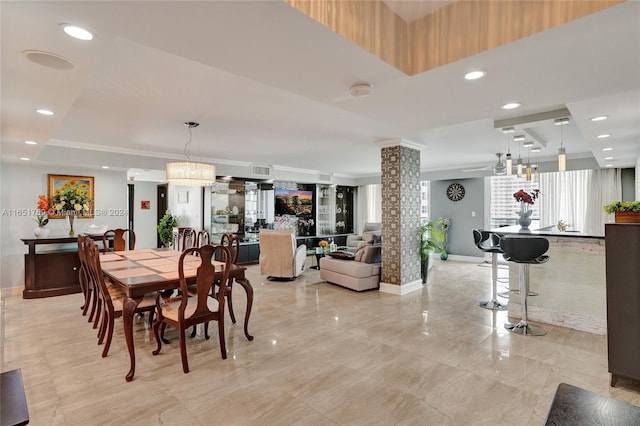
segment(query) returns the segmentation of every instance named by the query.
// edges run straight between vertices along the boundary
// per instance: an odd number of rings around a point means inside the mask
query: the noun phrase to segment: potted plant
[[[444,249],[445,239],[446,239],[444,231],[441,228],[441,223],[437,220],[433,221],[428,221],[422,224],[419,229],[420,237],[421,276],[423,284],[427,282],[427,277],[429,264],[429,260],[431,252],[440,253]]]
[[[627,202],[623,201],[617,201],[611,203],[604,206],[604,211],[608,214],[615,214],[615,223],[640,223],[640,201]]]
[[[167,210],[157,227],[159,238],[163,247],[169,247],[173,240],[173,230],[177,225],[177,218],[171,214],[169,210]]]
[[[35,222],[37,223],[38,227],[34,229],[34,235],[37,237],[47,237],[50,230],[46,226],[49,221],[48,217],[49,203],[47,199],[44,195],[39,195],[37,205],[37,212]]]

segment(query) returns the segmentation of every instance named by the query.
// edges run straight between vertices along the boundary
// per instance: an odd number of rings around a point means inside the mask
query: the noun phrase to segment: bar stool
[[[504,253],[500,247],[501,234],[475,229],[473,229],[473,234],[476,247],[486,253],[491,253],[492,267],[492,299],[489,301],[483,301],[479,302],[479,306],[486,309],[501,311],[507,310],[507,305],[500,303],[497,299],[497,278],[498,276],[497,261],[498,254]]]
[[[519,286],[521,302],[521,320],[517,323],[507,323],[503,326],[508,330],[515,333],[526,335],[539,336],[547,334],[545,330],[535,325],[528,323],[527,314],[527,299],[529,292],[529,264],[541,264],[549,261],[549,256],[544,255],[547,251],[549,247],[549,243],[546,238],[538,237],[518,237],[506,236],[500,239],[500,246],[504,254],[505,259],[511,262],[518,263],[519,269]]]

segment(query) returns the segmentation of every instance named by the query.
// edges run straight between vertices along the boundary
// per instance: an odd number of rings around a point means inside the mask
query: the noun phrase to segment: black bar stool
[[[541,264],[549,261],[549,256],[544,255],[547,251],[549,247],[549,243],[546,238],[538,237],[523,237],[503,236],[500,241],[500,246],[504,254],[505,259],[519,264],[519,289],[521,301],[521,320],[517,323],[506,323],[505,328],[512,332],[525,335],[541,336],[546,334],[545,330],[535,325],[528,323],[527,314],[527,299],[529,292],[529,264]]]
[[[498,276],[497,261],[498,254],[504,253],[500,247],[501,234],[475,229],[473,229],[473,234],[476,247],[484,252],[491,253],[492,267],[492,299],[489,301],[483,301],[479,302],[479,306],[486,309],[502,311],[507,310],[507,305],[502,303],[497,300],[497,280]]]

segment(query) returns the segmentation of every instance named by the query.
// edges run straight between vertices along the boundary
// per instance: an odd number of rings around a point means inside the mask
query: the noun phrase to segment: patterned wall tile
[[[420,152],[409,147],[399,145],[381,148],[382,167],[382,222],[383,238],[382,263],[382,282],[399,285],[412,282],[420,279],[419,235],[418,231],[420,219]]]

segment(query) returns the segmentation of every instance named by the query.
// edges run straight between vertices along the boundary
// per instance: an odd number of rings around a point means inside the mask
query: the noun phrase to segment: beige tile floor
[[[136,319],[137,374],[133,382],[123,380],[129,366],[121,323],[118,319],[110,355],[103,359],[92,328],[80,314],[81,295],[24,301],[19,295],[5,298],[0,305],[2,325],[2,371],[22,367],[32,425],[164,424],[255,425],[542,425],[558,383],[566,382],[640,406],[640,388],[629,381],[610,389],[607,368],[606,337],[550,326],[545,337],[527,337],[509,334],[502,327],[507,315],[478,308],[477,301],[489,297],[490,268],[451,260],[436,265],[424,290],[400,297],[374,291],[358,293],[319,281],[319,272],[309,269],[295,282],[267,282],[254,264],[247,273],[256,290],[250,329],[256,340],[246,341],[240,324],[226,323],[228,360],[221,360],[215,326],[210,340],[204,340],[201,332],[187,344],[191,372],[183,375],[175,331],[168,331],[167,336],[175,339],[155,357],[150,354],[155,347],[144,319]],[[235,293],[236,314],[244,316],[244,294],[239,287]]]

